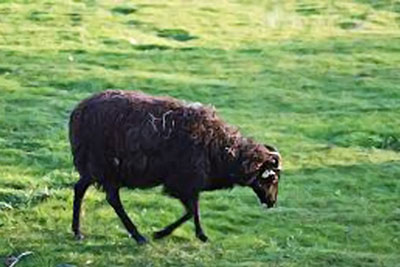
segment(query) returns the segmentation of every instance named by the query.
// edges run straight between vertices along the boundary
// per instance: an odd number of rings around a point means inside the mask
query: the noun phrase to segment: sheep
[[[278,186],[281,167],[281,156],[272,146],[259,144],[249,138],[243,137],[237,129],[229,125],[219,118],[214,108],[197,103],[190,103],[169,97],[155,97],[136,91],[107,90],[93,95],[79,103],[70,115],[69,136],[74,165],[81,177],[74,187],[72,230],[76,239],[83,239],[80,229],[80,212],[82,200],[87,189],[92,183],[105,191],[106,199],[115,211],[131,236],[139,244],[147,243],[147,239],[141,235],[126,213],[119,197],[119,189],[123,187],[144,189],[162,185],[167,194],[181,201],[186,211],[182,217],[154,234],[155,239],[162,238],[170,234],[183,223],[194,217],[196,237],[204,242],[208,239],[200,224],[199,196],[202,191],[230,188],[237,185],[251,187],[263,205],[271,208],[277,200]]]

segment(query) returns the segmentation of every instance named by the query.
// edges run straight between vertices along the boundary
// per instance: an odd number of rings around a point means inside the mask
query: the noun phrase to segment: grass
[[[21,261],[17,266],[56,266],[62,264],[81,266],[315,266],[398,266],[400,259],[400,126],[400,4],[397,0],[271,1],[238,0],[234,1],[134,1],[9,1],[0,1],[0,258],[30,250],[35,253]],[[276,144],[283,155],[285,171],[281,184],[278,207],[267,211],[260,208],[252,192],[244,188],[202,194],[201,204],[203,225],[212,242],[202,244],[194,236],[192,223],[187,223],[168,238],[139,247],[129,238],[117,217],[104,200],[104,194],[91,188],[85,200],[82,228],[88,239],[75,243],[70,232],[72,198],[72,186],[78,177],[72,166],[67,136],[68,115],[77,102],[90,94],[108,88],[135,89],[158,95],[168,95],[215,105],[226,121],[240,127],[242,132],[262,142]],[[177,201],[166,197],[157,188],[145,191],[123,191],[122,196],[127,210],[141,231],[147,236],[179,217],[183,209]]]

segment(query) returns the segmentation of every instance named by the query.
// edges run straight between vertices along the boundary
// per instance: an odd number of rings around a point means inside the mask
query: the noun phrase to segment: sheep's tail
[[[85,148],[84,141],[80,138],[80,134],[83,133],[82,116],[82,109],[77,108],[72,111],[70,116],[69,127],[69,137],[73,159],[73,163],[75,167],[80,174],[87,173],[86,166],[87,168],[87,160],[88,158],[87,153],[87,149]]]
[[[101,168],[96,168],[96,164],[92,164],[94,156],[93,155],[93,147],[90,147],[90,143],[87,139],[91,137],[88,134],[88,129],[90,129],[90,125],[87,125],[85,119],[85,108],[81,103],[78,107],[73,110],[70,116],[69,127],[69,137],[73,159],[73,163],[77,171],[79,172],[81,179],[89,179],[99,190],[103,189],[103,181],[98,179],[104,176],[98,175],[102,171]],[[104,165],[104,158],[99,158],[94,162],[100,162],[100,167]]]

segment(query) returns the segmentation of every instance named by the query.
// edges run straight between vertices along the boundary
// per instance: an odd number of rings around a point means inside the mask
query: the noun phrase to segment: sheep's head
[[[259,146],[248,153],[247,158],[243,163],[245,173],[243,183],[251,187],[258,197],[262,205],[265,205],[269,208],[273,207],[277,201],[278,189],[278,185],[280,177],[280,173],[282,168],[282,161],[279,152],[274,148],[268,145]]]

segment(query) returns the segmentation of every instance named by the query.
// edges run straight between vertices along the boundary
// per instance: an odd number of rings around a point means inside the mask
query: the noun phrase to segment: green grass
[[[400,2],[396,0],[271,1],[247,0],[225,1],[95,1],[91,0],[61,1],[6,1],[0,1],[0,258],[30,250],[35,253],[23,259],[17,266],[55,266],[65,263],[81,266],[338,266],[398,266],[400,262],[400,35]],[[68,115],[77,102],[90,94],[108,88],[135,89],[157,95],[168,95],[215,105],[227,122],[239,126],[243,133],[265,143],[275,144],[282,152],[285,170],[281,183],[278,208],[263,211],[251,190],[244,188],[202,194],[201,204],[203,225],[211,241],[205,245],[194,237],[193,223],[187,223],[168,238],[139,247],[127,235],[119,220],[104,199],[104,194],[91,188],[85,200],[82,228],[87,237],[83,242],[75,242],[70,231],[72,203],[72,186],[78,177],[72,166],[67,136]],[[146,191],[122,191],[123,201],[132,219],[147,237],[182,214],[179,202],[164,196],[157,188]]]

